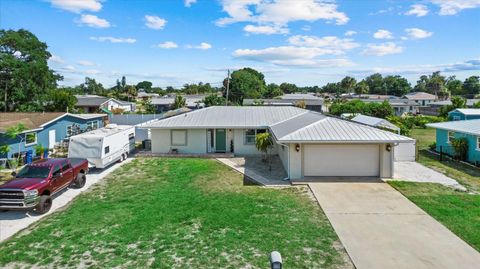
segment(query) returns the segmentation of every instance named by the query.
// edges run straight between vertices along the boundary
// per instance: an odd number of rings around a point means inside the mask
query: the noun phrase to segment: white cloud
[[[65,60],[59,56],[55,55],[52,54],[50,58],[49,57],[49,61],[53,62],[51,63],[61,64],[65,63]]]
[[[346,34],[343,35],[348,36],[352,36],[357,34],[357,32],[352,30],[350,30],[344,33]]]
[[[212,46],[212,45],[208,43],[204,42],[200,43],[201,44],[194,46],[196,45],[187,45],[186,48],[192,49],[192,48],[194,49],[207,50],[213,47]]]
[[[96,75],[102,73],[98,70],[94,69],[89,69],[91,70],[85,70],[84,73],[88,75]]]
[[[253,34],[264,34],[268,35],[275,34],[286,34],[289,32],[288,28],[278,26],[258,25],[260,26],[250,25],[246,25],[243,29],[245,32]]]
[[[223,26],[238,22],[249,22],[258,24],[258,27],[263,27],[266,25],[278,29],[288,28],[288,23],[296,21],[307,21],[311,22],[319,20],[325,20],[328,22],[334,22],[339,25],[346,24],[349,20],[348,16],[344,13],[337,10],[337,5],[331,1],[311,0],[296,0],[294,1],[288,0],[222,0],[223,11],[227,13],[228,17],[221,18],[216,21],[217,26]],[[269,33],[272,31],[265,31]]]
[[[480,0],[431,0],[432,3],[438,5],[440,8],[439,15],[454,15],[463,10],[464,9],[469,9],[476,8],[480,7]]]
[[[405,29],[405,31],[407,34],[409,39],[420,39],[427,38],[433,35],[433,32],[429,32],[422,29],[416,28],[409,28]]]
[[[119,38],[107,36],[103,36],[99,37],[90,37],[90,41],[91,40],[102,42],[121,43],[135,43],[136,41],[136,39],[132,38]]]
[[[395,43],[391,42],[385,42],[387,43],[377,44],[371,44],[367,45],[367,48],[361,53],[365,55],[383,56],[393,54],[397,54],[403,52],[403,47],[397,46]]]
[[[169,49],[178,48],[178,45],[174,42],[170,41],[166,41],[166,42],[161,43],[157,45],[157,47],[165,49]]]
[[[106,20],[98,17],[94,15],[86,14],[82,14],[80,18],[77,22],[77,23],[82,24],[84,24],[90,27],[99,28],[107,28],[111,26],[110,24],[111,23]]]
[[[167,22],[166,20],[161,18],[157,16],[151,15],[145,15],[145,18],[144,16],[146,23],[144,24],[148,27],[152,29],[159,30],[164,28]]]
[[[301,29],[301,30],[306,31],[311,31],[312,27],[309,25],[304,25]]]
[[[184,5],[187,7],[189,7],[193,4],[197,2],[197,0],[184,0]]]
[[[420,4],[415,4],[410,6],[410,10],[403,14],[410,16],[410,15],[414,15],[418,17],[426,16],[429,12],[429,10],[427,7],[427,6]]]
[[[331,67],[350,66],[354,64],[347,59],[319,59],[319,56],[331,54],[336,54],[336,52],[329,49],[314,47],[279,46],[281,47],[271,47],[257,50],[255,49],[238,49],[234,51],[233,56],[240,59],[271,63],[276,65],[285,66],[290,66],[310,68],[317,67]]]
[[[79,65],[86,66],[93,66],[96,64],[90,61],[85,60],[81,60],[77,62]]]
[[[380,29],[374,33],[373,37],[376,39],[393,39],[393,35],[390,31],[382,29]]]
[[[77,69],[72,65],[65,65],[63,69],[67,71],[74,71]]]
[[[102,6],[102,5],[99,0],[52,0],[50,1],[52,5],[52,6],[65,10],[76,13],[81,13],[79,12],[86,11],[97,12],[101,10]]]
[[[311,47],[322,48],[331,51],[330,55],[331,54],[343,54],[345,50],[350,50],[356,48],[361,45],[353,41],[353,39],[347,38],[342,39],[335,36],[327,36],[323,37],[311,36],[305,36],[297,35],[289,38],[288,41],[291,45],[302,47]]]

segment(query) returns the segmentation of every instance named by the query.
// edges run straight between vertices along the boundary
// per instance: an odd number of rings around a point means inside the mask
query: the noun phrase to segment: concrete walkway
[[[466,188],[457,182],[456,180],[416,162],[395,162],[394,167],[394,180],[406,181],[415,182],[419,182],[438,183],[446,186],[455,188],[459,190],[466,191]]]
[[[40,215],[27,211],[14,211],[0,212],[0,242],[5,240],[34,223],[51,214],[57,211],[61,208],[65,206],[77,196],[98,182],[106,176],[121,166],[133,160],[133,158],[130,158],[121,163],[117,163],[105,169],[92,169],[88,175],[87,173],[87,180],[85,186],[81,189],[76,189],[68,188],[60,193],[53,199],[53,203],[50,211],[46,214]]]
[[[445,268],[458,268],[467,269],[480,268],[480,254],[445,227],[431,217],[386,183],[381,182],[375,183],[352,182],[348,183],[330,182],[308,184],[331,223],[355,265],[359,269],[417,268],[415,269],[428,268],[436,269]]]

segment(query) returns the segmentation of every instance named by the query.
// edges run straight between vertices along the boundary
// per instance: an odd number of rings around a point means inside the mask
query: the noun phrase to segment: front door
[[[56,138],[56,131],[54,130],[49,130],[49,143],[48,147],[49,149],[53,149],[55,144]]]
[[[218,152],[226,152],[226,129],[216,129],[215,132],[215,151]]]

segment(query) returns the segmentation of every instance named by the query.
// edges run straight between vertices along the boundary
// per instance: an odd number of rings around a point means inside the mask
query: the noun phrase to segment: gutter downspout
[[[281,145],[286,147],[288,151],[287,150],[288,155],[287,156],[287,177],[282,180],[286,181],[290,180],[290,149],[289,145],[281,143],[276,142],[278,143],[277,144]]]

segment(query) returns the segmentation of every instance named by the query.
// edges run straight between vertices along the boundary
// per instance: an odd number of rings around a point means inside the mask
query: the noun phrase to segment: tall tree
[[[127,84],[126,79],[126,77],[124,76],[122,76],[121,81],[121,86],[123,91],[125,91],[125,88]]]
[[[356,84],[356,85],[354,89],[355,94],[358,94],[360,96],[363,94],[368,94],[369,92],[369,87],[367,83],[363,80]]]
[[[82,91],[84,94],[101,95],[105,95],[105,89],[101,83],[97,83],[97,81],[96,80],[92,78],[86,77],[84,83],[80,84],[80,87]]]
[[[17,31],[1,29],[0,32],[0,79],[1,99],[0,106],[2,111],[43,111],[43,104],[39,102],[49,89],[54,89],[57,85],[57,81],[62,79],[62,77],[49,68],[47,61],[52,56],[47,49],[47,45],[39,40],[35,35],[28,31],[23,29]]]
[[[228,98],[232,103],[241,104],[243,103],[243,99],[246,98],[257,99],[261,97],[265,91],[266,86],[263,74],[253,69],[249,68],[245,68],[232,72],[230,81],[229,90],[229,94]],[[226,86],[226,79],[223,84]],[[226,94],[224,91],[224,97]]]
[[[341,80],[340,85],[342,87],[342,91],[347,93],[351,93],[354,91],[356,84],[357,83],[355,78],[348,76],[347,76]]]
[[[279,87],[282,92],[286,94],[289,94],[294,93],[298,91],[298,87],[294,84],[293,83],[289,83],[283,82],[285,83],[281,83]]]
[[[466,94],[471,95],[472,97],[478,94],[480,94],[480,83],[479,76],[471,76],[465,80],[463,84],[463,89],[464,89]]]
[[[77,101],[76,97],[70,91],[63,89],[51,89],[50,91],[49,89],[46,99],[46,105],[45,107],[47,111],[69,112],[73,111],[75,105]]]
[[[266,98],[274,98],[283,95],[283,92],[277,84],[271,83],[266,86],[266,90],[264,93],[263,97]]]
[[[464,95],[465,93],[465,91],[463,89],[463,84],[461,80],[456,79],[456,76],[451,76],[447,78],[446,85],[447,89],[449,90],[452,95]]]
[[[391,76],[387,76],[383,79],[384,85],[387,91],[387,94],[397,96],[402,96],[406,94],[411,91],[411,86],[407,79],[402,77],[398,75],[392,76],[394,75],[389,75]]]
[[[173,109],[177,109],[182,108],[186,106],[186,99],[180,95],[178,93],[175,98],[171,108]]]
[[[148,81],[144,81],[137,83],[136,87],[138,90],[143,89],[146,91],[149,91],[152,87],[152,82]]]
[[[371,94],[385,94],[385,88],[382,75],[378,73],[376,73],[369,76],[364,79],[368,86]]]

